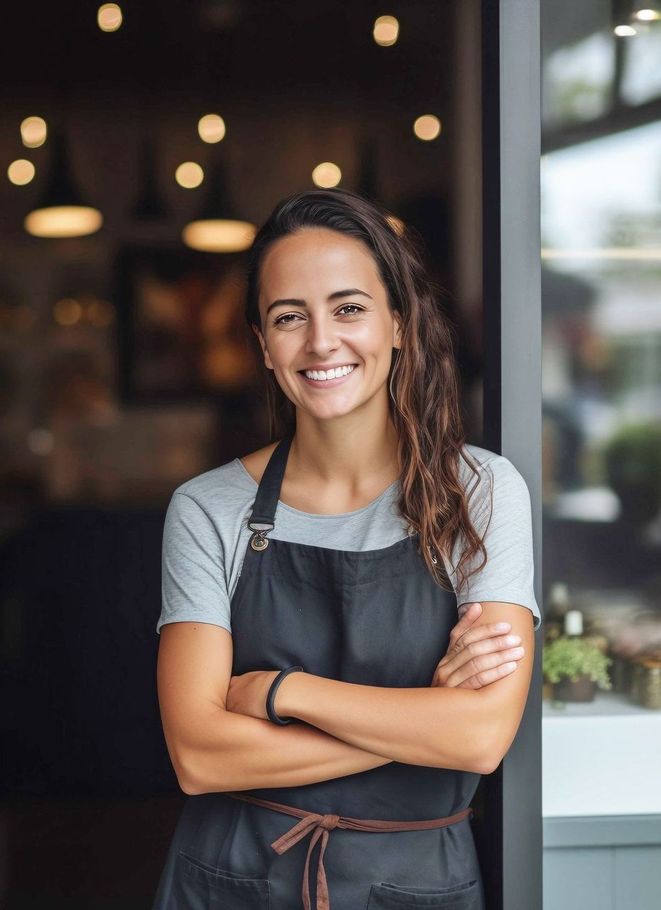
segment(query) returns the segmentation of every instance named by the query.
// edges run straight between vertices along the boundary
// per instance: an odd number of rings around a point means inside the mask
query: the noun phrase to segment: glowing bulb
[[[191,222],[183,229],[182,238],[187,247],[208,252],[234,252],[246,250],[250,247],[254,239],[256,232],[255,226],[249,222],[227,219],[210,219]]]
[[[40,427],[36,427],[29,432],[27,436],[27,444],[28,448],[33,454],[43,456],[50,454],[54,447],[54,437],[51,431],[45,428]]]
[[[107,301],[100,299],[94,299],[87,305],[85,314],[88,322],[96,328],[105,328],[111,324],[114,320],[115,314],[113,305]]]
[[[7,171],[8,177],[11,183],[21,186],[30,183],[35,175],[35,167],[29,160],[23,159],[17,159],[10,164]]]
[[[622,25],[617,25],[614,29],[615,35],[623,37],[628,36],[634,36],[637,34],[636,29],[629,25],[624,24]]]
[[[33,236],[48,238],[78,237],[93,233],[103,225],[103,217],[100,211],[91,207],[66,205],[64,206],[53,206],[35,210],[29,213],[24,219],[25,230]]]
[[[53,316],[56,322],[62,326],[70,326],[75,324],[80,321],[83,312],[80,303],[75,298],[62,298],[56,302],[53,308]]]
[[[315,185],[322,188],[330,188],[338,185],[341,179],[342,175],[340,168],[335,164],[331,162],[322,162],[314,168],[312,175],[312,179]]]
[[[20,126],[21,137],[24,146],[30,148],[40,147],[46,141],[47,133],[47,125],[43,118],[36,116],[31,116],[24,119]]]
[[[430,141],[438,137],[441,131],[441,122],[437,116],[429,114],[418,116],[413,125],[414,133],[418,139],[425,141]]]
[[[656,20],[661,19],[661,12],[653,9],[647,8],[637,10],[634,14],[635,18],[641,21],[652,21]]]
[[[375,42],[381,46],[392,46],[398,41],[399,23],[395,16],[388,15],[378,17],[375,21],[373,29],[373,37]]]
[[[177,168],[175,174],[175,178],[178,184],[185,188],[196,188],[201,184],[204,178],[204,172],[201,166],[194,162],[188,162],[181,163]]]
[[[226,133],[226,127],[223,118],[216,114],[208,114],[199,119],[198,125],[198,132],[201,139],[208,143],[216,143],[222,140]]]
[[[121,8],[116,3],[107,3],[100,6],[97,13],[97,23],[100,29],[105,32],[113,32],[118,30],[122,24],[123,18]]]

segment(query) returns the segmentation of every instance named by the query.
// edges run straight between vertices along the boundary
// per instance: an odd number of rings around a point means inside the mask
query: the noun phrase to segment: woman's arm
[[[399,762],[436,767],[491,773],[500,763],[516,734],[528,694],[534,655],[534,633],[530,610],[515,604],[482,601],[483,615],[476,625],[486,622],[508,621],[513,633],[520,636],[525,653],[519,662],[518,670],[481,689],[473,690],[458,688],[389,688],[348,683],[301,672],[291,673],[281,683],[275,696],[275,709],[280,716],[294,716],[362,749],[387,756]]]
[[[392,759],[363,749],[307,724],[294,723],[280,727],[268,721],[225,710],[225,698],[231,674],[233,647],[231,634],[223,627],[201,622],[173,622],[162,626],[158,657],[157,677],[160,708],[166,743],[181,789],[188,794],[247,789],[255,787],[284,787],[301,785],[344,776],[388,764]]]
[[[394,758],[368,750],[307,723],[279,727],[262,718],[227,710],[226,705],[232,662],[232,638],[227,630],[213,624],[181,621],[162,626],[158,665],[158,690],[164,732],[171,759],[181,787],[188,794],[272,786],[296,786],[344,776],[390,763]],[[461,679],[473,672],[480,685],[493,688],[492,671],[485,668],[503,660],[505,653],[497,649],[484,664],[484,640],[474,652],[467,644],[456,662],[465,664],[454,673]],[[479,623],[467,616],[458,623],[453,632],[463,632]],[[418,693],[424,690],[374,689],[388,697],[399,691]],[[481,770],[471,766],[463,753],[458,766],[463,770]],[[493,630],[489,651],[503,647]],[[280,703],[281,691],[290,677],[286,677],[277,693],[276,706],[282,712]],[[476,694],[468,690],[447,688],[447,691],[460,691]],[[259,674],[271,679],[272,673],[265,671]],[[398,739],[390,735],[389,748]],[[476,638],[467,633],[464,640]],[[332,681],[310,676],[312,680]],[[491,622],[502,617],[491,615]],[[438,681],[432,685],[449,685]],[[432,762],[439,761],[436,752]],[[264,707],[261,696],[259,710]],[[443,767],[453,767],[446,761]]]

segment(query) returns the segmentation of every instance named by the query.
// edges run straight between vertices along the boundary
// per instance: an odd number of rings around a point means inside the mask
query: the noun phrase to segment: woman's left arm
[[[287,674],[276,692],[275,709],[280,716],[293,716],[353,745],[402,763],[470,771],[486,775],[496,769],[509,749],[518,729],[527,699],[532,672],[535,640],[530,609],[517,604],[482,600],[482,615],[476,625],[501,621],[510,622],[512,634],[518,634],[525,652],[515,671],[483,688],[475,690],[459,688],[391,688],[349,683],[302,672]]]

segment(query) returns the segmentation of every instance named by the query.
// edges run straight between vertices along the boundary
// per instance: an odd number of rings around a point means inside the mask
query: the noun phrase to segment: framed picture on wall
[[[244,316],[246,254],[211,254],[194,251],[180,245],[164,246],[130,245],[120,249],[116,259],[115,280],[118,315],[119,382],[121,399],[126,403],[177,402],[229,395],[254,387],[259,380],[257,355]]]

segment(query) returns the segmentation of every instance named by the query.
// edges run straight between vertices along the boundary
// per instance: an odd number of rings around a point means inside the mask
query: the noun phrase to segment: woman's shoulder
[[[487,475],[493,472],[499,472],[506,471],[509,466],[513,467],[509,459],[489,449],[471,443],[467,443],[461,446],[459,463],[460,473],[465,476],[475,476],[476,472],[482,475]]]
[[[230,511],[245,509],[253,501],[260,478],[275,444],[269,445],[243,456],[237,457],[216,467],[187,479],[176,487],[172,494],[171,502],[192,501],[210,516],[226,514]]]
[[[468,493],[474,492],[478,500],[488,496],[493,492],[502,496],[521,494],[527,493],[527,486],[523,477],[511,460],[507,457],[481,446],[467,443],[462,447],[459,463],[459,472],[460,478]]]
[[[238,460],[243,468],[257,484],[260,482],[262,475],[271,456],[278,442],[278,440],[252,452],[241,456]]]

